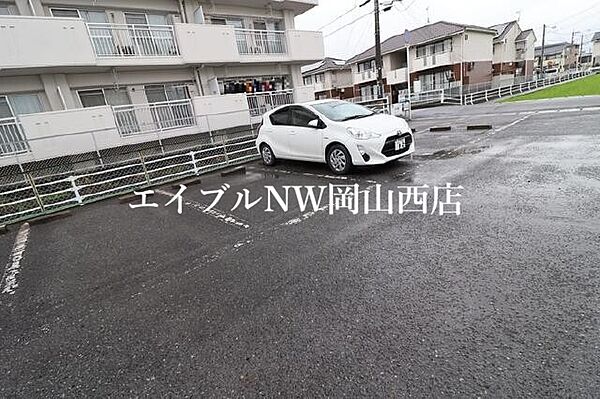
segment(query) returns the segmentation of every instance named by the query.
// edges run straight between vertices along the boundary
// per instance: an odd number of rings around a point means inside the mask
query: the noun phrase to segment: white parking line
[[[189,208],[199,211],[218,220],[223,223],[228,225],[232,225],[238,227],[246,229],[250,228],[249,222],[227,213],[218,209],[214,208],[207,210],[208,206],[206,206],[198,202],[191,200],[185,200],[184,198],[183,204]],[[163,190],[155,190],[155,192],[164,195],[171,197],[173,197],[176,195]]]
[[[20,272],[20,263],[23,257],[25,249],[27,244],[30,228],[28,223],[24,223],[18,231],[12,251],[0,282],[1,286],[1,293],[4,294],[14,295],[18,286],[17,277]]]

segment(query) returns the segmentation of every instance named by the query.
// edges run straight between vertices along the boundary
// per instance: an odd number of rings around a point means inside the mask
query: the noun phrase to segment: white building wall
[[[592,54],[594,66],[600,65],[600,41],[596,41],[593,45]]]

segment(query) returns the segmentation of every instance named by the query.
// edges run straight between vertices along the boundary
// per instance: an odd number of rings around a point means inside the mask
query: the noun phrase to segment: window
[[[50,10],[53,17],[72,18],[83,18],[86,22],[97,23],[108,23],[107,14],[103,11],[93,11],[73,9],[59,8],[51,8]]]
[[[0,4],[0,15],[11,15],[11,10],[8,5],[4,4]]]
[[[45,111],[38,94],[34,93],[29,93],[27,94],[17,94],[5,96],[0,96],[0,119],[7,118],[11,118],[17,115],[21,115],[44,112]]]
[[[358,64],[358,71],[361,72],[375,69],[375,60],[371,60],[369,61],[363,62]]]
[[[78,10],[76,9],[65,9],[51,8],[50,10],[53,17],[72,18],[81,18]]]
[[[13,109],[15,114],[18,115],[30,114],[44,112],[44,109],[40,100],[39,96],[36,94],[17,94],[9,96],[9,100]]]
[[[214,17],[214,16],[209,18],[212,25],[229,25],[242,29],[244,28],[244,24],[242,19],[240,18],[226,17]]]
[[[304,78],[304,85],[312,85],[313,83],[313,81],[312,76],[307,76],[305,77]]]
[[[323,83],[324,81],[324,73],[320,73],[315,75],[314,76],[315,83]]]
[[[291,125],[301,127],[309,127],[309,122],[318,118],[316,115],[304,107],[297,106],[292,108],[292,116]]]
[[[8,103],[8,99],[4,96],[0,96],[0,119],[11,118],[14,116],[12,111]]]
[[[163,84],[159,85],[149,85],[144,88],[148,102],[152,103],[169,101],[184,100],[190,98],[189,90],[186,84]]]
[[[270,116],[270,120],[273,125],[290,125],[291,119],[291,112],[290,107],[285,107],[275,112]]]
[[[127,105],[131,103],[126,89],[122,88],[123,89],[105,89],[83,90],[78,92],[82,105],[84,108],[108,105],[114,106]]]

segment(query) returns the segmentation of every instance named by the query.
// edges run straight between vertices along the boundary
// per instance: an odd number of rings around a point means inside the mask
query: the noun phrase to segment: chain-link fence
[[[223,167],[240,164],[258,158],[255,142],[257,133],[249,114],[247,122],[235,127],[216,129],[210,127],[212,115],[196,116],[198,123],[186,134],[177,136],[164,129],[154,132],[155,136],[146,135],[137,143],[111,148],[95,147],[95,151],[78,152],[75,144],[70,154],[68,148],[61,148],[66,155],[58,157],[21,163],[19,156],[14,158],[14,163],[0,168],[0,225],[8,224],[77,206],[140,189],[206,173]],[[80,140],[93,140],[102,135],[102,131],[74,133],[65,137],[74,143]],[[52,136],[36,142],[29,140],[27,144],[33,147],[67,143],[62,136]],[[236,116],[239,121],[239,112],[230,114]],[[222,119],[227,113],[217,115]],[[173,120],[174,127],[180,125]]]

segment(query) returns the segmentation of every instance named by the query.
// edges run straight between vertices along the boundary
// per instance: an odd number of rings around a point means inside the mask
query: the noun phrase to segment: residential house
[[[421,27],[403,34],[394,36],[382,42],[384,85],[384,91],[392,95],[393,103],[405,94],[410,79],[412,92],[417,93],[439,89],[456,87],[460,85],[488,82],[492,81],[492,42],[498,31],[488,28],[442,21]],[[376,95],[375,49],[371,48],[349,59],[348,64],[352,65],[355,94],[366,99]]]
[[[305,86],[313,86],[315,93],[315,99],[337,98],[342,99],[350,99],[354,97],[354,90],[352,78],[352,68],[343,60],[328,57],[321,61],[302,68],[303,77]]]
[[[579,45],[565,42],[560,43],[544,45],[544,55],[543,66],[542,68],[544,72],[563,72],[577,67],[579,55]],[[541,60],[542,50],[542,46],[535,48],[536,65],[539,69],[542,64]]]
[[[241,109],[257,115],[276,104],[313,98],[313,92],[303,87],[301,66],[324,58],[323,33],[295,30],[294,17],[316,7],[318,0],[148,0],[144,1],[34,0],[0,0],[0,162],[5,165],[5,156],[19,153],[23,162],[71,153],[144,142],[155,139],[158,131],[164,138],[199,132],[198,121],[204,113]],[[70,132],[100,131],[94,143],[76,139]],[[60,135],[64,139],[51,145],[32,145],[37,139]],[[277,101],[270,101],[274,95],[280,96]]]
[[[498,86],[511,85],[520,81],[529,80],[533,77],[535,68],[535,47],[536,37],[533,29],[522,30],[517,20],[505,23],[496,25],[489,27],[497,32],[493,40],[493,86]]]
[[[593,66],[600,66],[600,32],[596,32],[593,36],[592,41],[592,60]]]

